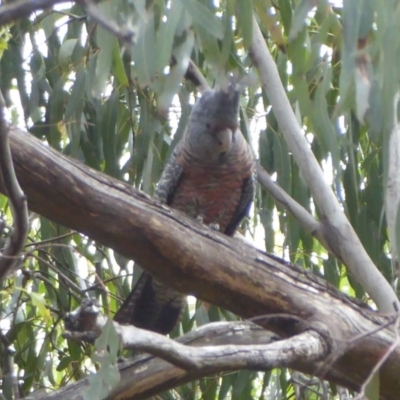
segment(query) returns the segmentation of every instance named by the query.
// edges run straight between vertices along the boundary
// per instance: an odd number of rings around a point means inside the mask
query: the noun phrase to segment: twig
[[[327,250],[334,254],[321,231],[321,223],[317,220],[300,204],[287,193],[275,182],[264,168],[257,162],[257,179],[261,186],[265,188],[270,195],[290,213],[295,217],[305,231],[316,237]]]
[[[64,274],[56,267],[51,263],[44,259],[43,257],[37,256],[32,252],[37,250],[38,249],[34,249],[33,251],[26,253],[25,257],[27,260],[30,256],[31,257],[45,264],[51,270],[59,275],[58,280],[58,281],[62,282],[65,281],[64,286],[70,291],[71,295],[74,290],[77,294],[82,295],[82,289],[77,285],[69,278]]]
[[[27,17],[33,12],[39,10],[50,8],[57,4],[69,2],[66,0],[26,0],[22,1],[18,1],[4,5],[0,7],[0,27],[11,23],[16,20]]]
[[[131,29],[126,26],[122,27],[118,26],[115,22],[106,17],[99,9],[94,1],[90,0],[79,0],[78,3],[82,4],[85,8],[89,16],[100,26],[111,33],[111,34],[127,43],[130,45],[134,45],[133,40],[135,36],[135,32]]]
[[[3,250],[0,254],[0,281],[4,279],[7,274],[15,265],[19,259],[27,238],[29,224],[27,202],[26,197],[19,185],[15,172],[9,144],[9,129],[4,117],[4,100],[0,92],[0,178],[3,183],[7,197],[9,198],[12,214],[14,221],[14,226]]]
[[[37,246],[37,248],[41,248],[44,245],[48,243],[51,243],[56,242],[60,240],[74,235],[78,232],[74,231],[73,231],[65,234],[61,235],[51,238],[43,240],[36,242],[31,242],[26,244],[25,247]],[[58,245],[58,243],[55,244]]]

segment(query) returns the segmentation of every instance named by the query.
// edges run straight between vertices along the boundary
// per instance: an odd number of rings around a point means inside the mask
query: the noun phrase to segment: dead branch
[[[204,346],[195,348],[181,344],[163,335],[135,327],[122,325],[114,321],[113,323],[123,348],[137,350],[151,354],[169,362],[174,365],[186,370],[201,370],[205,373],[210,370],[223,372],[227,370],[246,369],[263,370],[280,367],[287,367],[299,361],[305,362],[318,360],[327,354],[328,348],[320,335],[312,331],[308,331],[286,340],[281,340],[275,343],[264,345],[249,344],[245,345],[237,345],[227,344],[215,346]],[[99,312],[100,308],[97,302],[91,299],[86,299],[78,309],[67,315],[65,319],[67,332],[63,336],[77,340],[89,338],[92,340],[106,326],[107,318]],[[233,328],[236,323],[231,323]]]
[[[25,195],[19,185],[14,169],[9,143],[9,127],[5,120],[4,113],[4,100],[0,92],[0,178],[4,185],[4,190],[9,200],[14,223],[10,235],[7,240],[3,250],[0,247],[0,280],[3,280],[19,260],[27,238],[29,225],[27,202]]]
[[[158,358],[146,355],[142,355],[123,362],[118,365],[121,376],[120,382],[106,398],[110,400],[115,398],[124,399],[144,399],[168,389],[217,372],[217,370],[207,372],[198,370],[186,371]],[[219,322],[206,325],[188,333],[175,341],[185,346],[216,346],[229,344],[234,345],[245,345],[249,344],[266,345],[277,340],[275,335],[250,322]],[[39,393],[32,398],[51,400],[51,399],[64,400],[70,399],[83,400],[83,394],[89,385],[89,379],[84,379],[76,383],[69,385],[56,392],[49,394],[45,397],[43,393]]]

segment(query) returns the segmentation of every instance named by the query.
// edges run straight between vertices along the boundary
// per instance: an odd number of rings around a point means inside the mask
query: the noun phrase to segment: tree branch
[[[335,255],[334,250],[330,246],[322,232],[321,227],[321,223],[314,218],[308,211],[281,188],[277,183],[273,181],[271,177],[265,169],[257,162],[257,180],[266,191],[273,197],[275,201],[281,205],[290,213],[294,216],[304,230],[311,235],[315,236],[324,247],[333,254]]]
[[[315,361],[324,357],[328,351],[328,347],[320,335],[312,331],[300,334],[289,339],[263,345],[259,344],[237,345],[227,344],[215,346],[204,346],[196,348],[179,343],[163,335],[136,327],[132,325],[126,326],[113,321],[113,323],[123,348],[137,350],[151,354],[169,362],[174,365],[186,370],[200,370],[204,372],[218,370],[222,372],[227,370],[244,369],[262,370],[281,367],[287,367],[300,361],[304,362]],[[79,308],[66,316],[65,323],[67,331],[63,336],[77,340],[87,336],[92,339],[97,333],[102,331],[108,320],[105,316],[99,313],[100,308],[97,302],[90,299],[83,301]],[[236,323],[231,323],[233,328]]]
[[[322,215],[322,223],[319,235],[325,238],[324,242],[334,246],[334,253],[339,257],[362,286],[375,302],[382,312],[392,312],[400,309],[400,303],[391,286],[373,263],[363,247],[326,180],[320,167],[298,123],[284,89],[275,63],[269,51],[255,18],[253,18],[253,37],[250,49],[250,56],[259,73],[264,89],[267,94],[286,142],[296,161]]]
[[[128,399],[143,399],[185,383],[218,372],[217,368],[211,371],[198,370],[186,371],[154,356],[142,355],[133,358],[118,365],[121,376],[120,382],[106,398],[110,400],[118,397]],[[188,346],[218,346],[222,344],[226,344],[243,346],[251,344],[258,345],[266,345],[277,340],[276,336],[253,323],[235,321],[237,322],[220,322],[208,324],[177,338],[176,342]],[[84,393],[90,385],[89,379],[84,379],[78,382],[65,387],[44,397],[43,393],[34,394],[33,398],[51,400],[83,399]]]
[[[398,258],[400,241],[400,236],[397,225],[398,225],[400,198],[400,176],[399,172],[400,168],[400,125],[397,119],[397,105],[400,97],[399,95],[395,97],[394,106],[395,108],[393,126],[388,142],[388,155],[389,159],[387,163],[388,173],[385,194],[385,208],[386,220],[388,227],[392,260],[392,265],[397,274],[399,274],[399,262]]]
[[[191,80],[193,84],[200,87],[200,90],[203,91],[209,88],[207,81],[197,66],[193,61],[194,60],[189,60],[189,65],[187,71],[185,75],[185,79]]]
[[[3,250],[0,249],[0,280],[3,280],[18,261],[25,244],[27,238],[29,225],[27,202],[25,195],[19,185],[14,169],[9,143],[9,129],[4,117],[4,100],[0,92],[0,179],[3,183],[5,193],[9,199],[14,223],[13,228]]]
[[[29,207],[34,211],[58,223],[81,232],[127,257],[136,261],[149,272],[157,276],[167,284],[183,293],[190,293],[201,299],[225,308],[245,318],[256,318],[257,323],[283,337],[290,337],[302,333],[305,329],[314,330],[331,342],[331,354],[336,355],[324,370],[323,377],[352,389],[359,388],[383,353],[397,339],[390,324],[391,318],[377,315],[362,304],[358,305],[327,283],[291,264],[264,253],[239,241],[209,229],[179,212],[157,202],[126,184],[91,169],[43,145],[37,138],[14,129],[9,138],[17,176],[28,198]],[[400,388],[400,349],[398,345],[381,369],[381,399],[397,399]],[[297,366],[299,371],[310,374],[323,367],[322,363],[304,363]],[[0,192],[5,190],[0,183]],[[362,355],[363,363],[358,362]]]

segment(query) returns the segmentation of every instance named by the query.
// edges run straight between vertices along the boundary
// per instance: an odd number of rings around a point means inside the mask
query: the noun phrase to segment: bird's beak
[[[219,142],[219,146],[220,150],[221,153],[225,153],[229,151],[230,150],[232,145],[233,133],[231,129],[227,128],[224,129],[219,131],[218,130],[217,135],[216,135]]]

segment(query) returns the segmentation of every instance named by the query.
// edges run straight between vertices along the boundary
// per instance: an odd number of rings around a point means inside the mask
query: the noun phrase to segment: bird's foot
[[[63,333],[63,337],[77,341],[84,341],[94,343],[95,339],[101,334],[101,328],[99,325],[99,321],[105,318],[100,313],[100,306],[96,299],[87,298],[82,301],[80,306],[75,310],[66,314],[64,317],[64,322],[66,331]]]
[[[199,223],[204,224],[204,215],[202,214],[198,214],[196,217],[196,219]]]
[[[209,228],[215,231],[220,231],[220,227],[218,223],[212,223],[208,224],[208,226]],[[204,222],[204,216],[203,214],[199,214],[196,216],[196,220],[202,224],[205,225]]]
[[[220,231],[220,227],[218,223],[211,223],[208,225],[212,230],[216,231]]]

